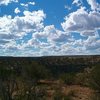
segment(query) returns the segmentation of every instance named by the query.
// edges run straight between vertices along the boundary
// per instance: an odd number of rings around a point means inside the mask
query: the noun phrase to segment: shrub
[[[95,66],[92,70],[90,74],[90,82],[89,82],[91,87],[99,92],[100,92],[100,65],[96,65],[98,66]]]
[[[89,81],[90,79],[89,83],[90,87],[92,87],[95,91],[94,96],[91,98],[94,100],[100,100],[100,64],[98,65],[97,65],[94,67],[93,68],[90,74],[90,77]]]
[[[75,74],[71,73],[65,73],[61,75],[60,78],[65,84],[70,85],[74,84],[75,78]]]
[[[75,83],[83,86],[88,86],[88,82],[89,74],[85,72],[81,73],[78,73],[75,78]]]

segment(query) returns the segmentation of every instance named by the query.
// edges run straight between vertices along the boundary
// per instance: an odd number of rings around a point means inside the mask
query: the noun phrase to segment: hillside
[[[100,71],[100,57],[99,55],[96,55],[92,56],[59,56],[31,57],[0,57],[0,100],[81,100],[98,100],[100,84],[99,78],[100,79],[99,75]],[[98,97],[97,95],[98,93]]]

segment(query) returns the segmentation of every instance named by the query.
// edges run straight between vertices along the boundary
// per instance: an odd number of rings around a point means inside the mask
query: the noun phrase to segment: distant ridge
[[[4,57],[9,58],[38,58],[51,57],[83,57],[96,56],[100,56],[100,55],[51,55],[47,56],[0,56],[0,58],[6,58]]]

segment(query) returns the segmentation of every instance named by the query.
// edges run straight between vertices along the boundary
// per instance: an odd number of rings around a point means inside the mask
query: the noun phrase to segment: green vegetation
[[[79,89],[80,93],[83,89],[84,91],[80,94],[87,92],[88,94],[89,90],[91,94],[91,87],[94,92],[90,95],[92,95],[90,100],[100,100],[100,96],[99,98],[100,92],[100,57],[97,56],[96,58],[94,57],[82,57],[84,58],[66,57],[53,57],[35,58],[36,59],[28,58],[1,58],[0,61],[0,100],[49,100],[47,99],[56,100],[74,100],[79,100],[76,98],[80,98],[77,96],[81,95],[77,92],[75,92],[74,89],[77,91],[78,87],[80,90]],[[87,96],[86,98],[90,96],[86,95]]]
[[[74,84],[75,80],[75,73],[65,73],[60,76],[61,81],[65,82],[63,83],[69,85],[70,85]]]
[[[96,67],[95,65],[91,71],[90,76],[90,85],[93,89],[98,90],[99,93],[100,91],[100,65],[96,65]]]
[[[91,69],[90,78],[90,82],[89,80],[90,84],[89,83],[90,87],[92,87],[95,91],[95,95],[93,96],[93,100],[100,100],[100,64],[99,64],[95,66],[94,66],[92,70]]]
[[[17,73],[18,71],[11,65],[10,64],[6,66],[6,64],[2,63],[2,67],[0,64],[0,96],[1,100],[14,100],[12,99],[17,100],[34,100],[32,99],[36,100],[38,96],[37,97],[38,93],[37,91],[41,91],[45,92],[40,88],[37,88],[37,82],[41,79],[46,79],[49,74],[47,73],[49,73],[47,69],[44,66],[40,65],[37,63],[33,61],[32,60],[31,64],[26,61],[27,62],[22,63],[24,62],[21,63],[22,67],[21,70],[22,70],[19,74]],[[10,67],[7,67],[8,66]]]

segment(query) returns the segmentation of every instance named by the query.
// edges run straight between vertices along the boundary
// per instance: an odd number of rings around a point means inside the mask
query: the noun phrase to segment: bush
[[[85,72],[81,73],[78,73],[75,78],[75,83],[83,86],[88,86],[88,82],[89,74]]]
[[[92,70],[90,74],[90,82],[89,82],[91,87],[99,92],[100,92],[100,65],[96,65],[98,66],[95,66]]]
[[[91,70],[90,77],[89,86],[93,88],[95,91],[94,96],[93,94],[92,100],[100,100],[100,65],[95,65],[97,66],[93,67],[92,72]]]
[[[73,73],[65,73],[61,75],[60,78],[65,84],[70,85],[74,84],[75,78],[75,74]]]

